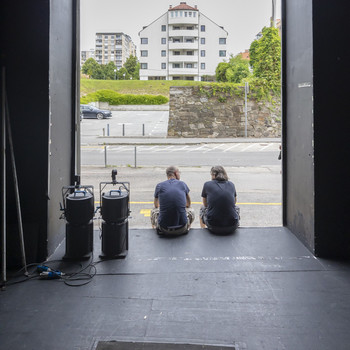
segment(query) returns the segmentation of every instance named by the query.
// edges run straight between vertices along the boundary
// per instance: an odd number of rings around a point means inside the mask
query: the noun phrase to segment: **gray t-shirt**
[[[187,223],[186,206],[186,196],[190,191],[187,185],[182,181],[174,179],[170,179],[157,184],[155,191],[154,197],[159,199],[159,203],[160,213],[158,219],[159,225],[164,228],[172,227],[177,226],[182,226]]]

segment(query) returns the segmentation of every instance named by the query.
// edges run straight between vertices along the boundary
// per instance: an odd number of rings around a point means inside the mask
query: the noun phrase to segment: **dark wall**
[[[1,65],[6,68],[6,86],[16,162],[25,241],[28,261],[39,261],[45,259],[63,237],[63,220],[59,221],[60,187],[71,184],[74,159],[74,121],[75,115],[72,88],[72,49],[75,45],[72,41],[73,16],[72,14],[74,1],[68,0],[55,1],[43,0],[32,1],[20,0],[5,0],[0,3],[1,19],[0,23],[1,39]],[[9,151],[7,146],[7,236],[9,265],[19,263],[20,254],[17,227],[17,219]]]
[[[315,164],[315,242],[317,254],[321,256],[337,256],[350,257],[350,235],[348,226],[349,208],[348,188],[349,178],[346,163],[350,159],[348,138],[350,129],[349,124],[349,90],[350,72],[349,66],[350,58],[349,37],[350,27],[347,6],[348,2],[344,0],[313,0],[313,14],[314,86],[314,142]]]
[[[346,143],[348,130],[348,89],[349,74],[348,63],[350,59],[349,48],[346,44],[349,28],[345,1],[309,0],[283,0],[283,79],[283,138],[284,142],[283,157],[283,191],[284,197],[283,206],[283,222],[316,256],[325,257],[350,258],[350,236],[347,232],[346,214],[349,207],[347,199],[347,174],[344,170],[343,162],[349,158],[349,147]]]
[[[76,110],[78,103],[76,96],[76,84],[79,86],[76,73],[80,71],[76,69],[76,44],[75,37],[77,22],[74,2],[70,0],[63,0],[57,1],[51,0],[50,13],[50,48],[49,52],[50,66],[49,72],[50,90],[50,142],[49,165],[49,182],[48,221],[48,254],[52,253],[57,246],[63,239],[65,232],[65,224],[64,220],[58,220],[60,213],[59,208],[62,201],[61,187],[73,184],[68,180],[73,177],[75,165],[74,150],[76,122],[74,115],[77,115]]]
[[[284,224],[288,226],[293,233],[297,235],[310,250],[314,251],[314,178],[313,145],[313,73],[312,60],[313,56],[312,47],[312,5],[310,0],[296,0],[294,1],[286,1],[285,6],[286,18],[284,18],[284,37],[283,48],[285,52],[283,65],[285,73],[285,92],[283,98],[284,117],[283,122],[284,160]]]
[[[2,64],[6,70],[6,86],[16,162],[26,245],[29,259],[46,257],[46,247],[42,242],[46,240],[47,212],[47,179],[48,159],[49,101],[49,62],[48,58],[49,46],[49,1],[12,1],[8,0],[1,3],[2,20],[0,22],[2,37],[1,43],[2,51]],[[18,250],[18,242],[17,221],[14,192],[9,152],[7,152],[7,192],[8,256],[15,261]],[[16,21],[13,20],[16,13]]]

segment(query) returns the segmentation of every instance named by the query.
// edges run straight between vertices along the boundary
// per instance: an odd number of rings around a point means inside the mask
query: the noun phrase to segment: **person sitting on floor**
[[[200,224],[202,228],[207,227],[211,232],[219,234],[228,234],[234,232],[239,225],[239,209],[236,205],[237,197],[235,186],[228,178],[226,171],[222,166],[213,166],[210,171],[212,180],[205,182],[202,192],[203,205],[200,209]]]
[[[154,195],[154,208],[151,212],[151,219],[152,227],[157,229],[157,234],[175,234],[179,235],[188,233],[195,216],[194,211],[191,207],[191,200],[189,194],[189,189],[185,182],[180,180],[180,173],[178,168],[174,166],[169,166],[166,170],[167,180],[157,184]]]

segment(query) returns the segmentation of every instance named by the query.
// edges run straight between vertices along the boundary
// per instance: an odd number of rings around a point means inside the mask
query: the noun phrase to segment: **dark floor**
[[[87,285],[72,288],[59,280],[31,280],[24,283],[8,286],[0,295],[0,350],[34,349],[39,350],[76,350],[95,349],[99,341],[118,340],[148,342],[167,342],[233,346],[237,349],[267,350],[324,350],[328,349],[349,350],[350,344],[350,268],[348,264],[317,259],[285,228],[241,228],[232,236],[215,236],[203,229],[192,229],[188,235],[170,239],[158,237],[152,229],[131,229],[129,253],[125,260],[106,261],[96,264],[97,273]],[[81,269],[77,262],[70,265],[58,263],[63,272]],[[95,234],[95,261],[99,260],[100,244],[97,231]],[[52,258],[59,259],[65,254],[63,244]]]

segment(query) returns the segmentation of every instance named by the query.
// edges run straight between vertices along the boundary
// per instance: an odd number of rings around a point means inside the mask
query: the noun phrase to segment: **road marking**
[[[229,147],[222,152],[226,152],[232,149],[241,145],[242,144],[239,143],[235,144],[233,146]]]
[[[266,206],[282,205],[282,203],[280,202],[238,202],[235,204],[240,205],[264,205],[262,206],[268,205]],[[155,202],[151,201],[130,201],[130,204],[152,204]],[[193,204],[200,205],[204,204],[201,202],[190,202]],[[100,202],[96,202],[94,203],[98,203]]]
[[[203,154],[216,149],[224,145],[225,144],[221,144],[219,145],[218,145],[203,152]]]
[[[146,217],[150,217],[151,215],[151,209],[141,209],[140,212],[140,214],[143,214],[145,218]]]
[[[249,149],[250,149],[250,148],[255,146],[254,142],[253,144],[251,144],[248,146],[242,149],[241,152],[243,152]]]

